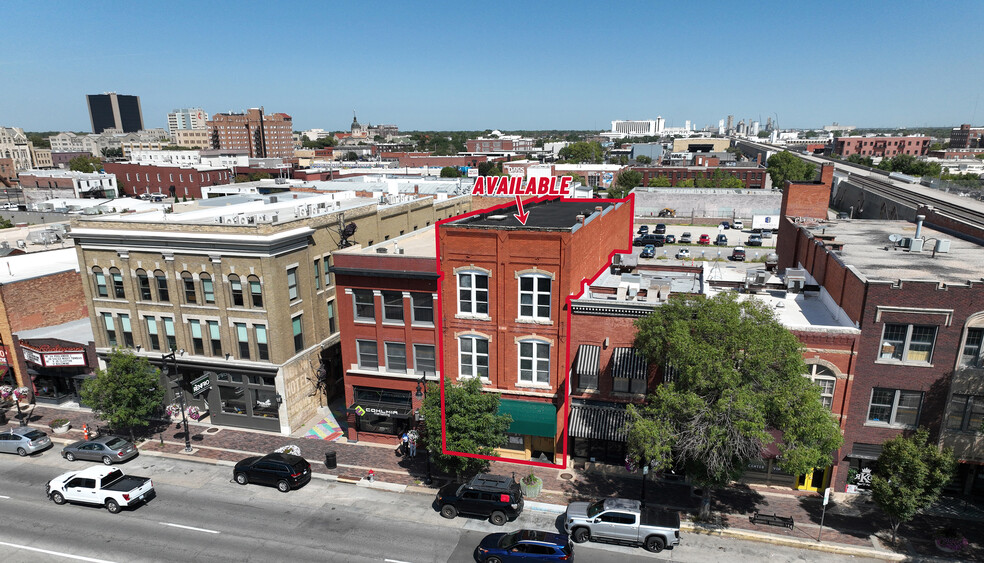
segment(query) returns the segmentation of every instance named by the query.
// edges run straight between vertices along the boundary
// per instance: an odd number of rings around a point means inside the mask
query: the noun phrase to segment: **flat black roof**
[[[615,205],[611,202],[601,202],[591,199],[561,201],[551,200],[524,205],[524,209],[529,215],[524,226],[514,215],[519,213],[515,204],[505,208],[501,208],[448,223],[448,226],[471,228],[522,230],[570,230],[578,223],[577,218],[580,214],[587,217],[598,212],[596,208],[600,207],[604,210]]]

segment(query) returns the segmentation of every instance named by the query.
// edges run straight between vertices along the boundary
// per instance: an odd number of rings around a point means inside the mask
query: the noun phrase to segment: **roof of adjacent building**
[[[358,255],[402,255],[408,257],[436,258],[436,249],[435,226],[431,225],[398,237],[366,247],[357,246],[335,251],[335,255],[343,254]]]
[[[20,340],[55,339],[85,344],[93,340],[93,333],[91,323],[88,317],[82,319],[71,321],[57,325],[15,332]]]
[[[9,256],[0,259],[0,284],[8,284],[68,271],[79,271],[78,256],[74,247],[52,250],[41,253],[33,253]]]
[[[497,209],[450,222],[448,226],[468,228],[526,230],[571,231],[579,222],[578,217],[583,215],[585,224],[599,213],[603,213],[623,203],[602,202],[579,200],[550,200],[534,203],[524,204],[524,209],[529,215],[525,224],[521,223],[515,216],[518,212],[516,205]]]

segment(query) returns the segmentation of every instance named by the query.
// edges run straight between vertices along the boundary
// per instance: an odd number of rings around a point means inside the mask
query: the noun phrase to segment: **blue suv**
[[[478,560],[483,563],[501,563],[525,561],[565,561],[569,562],[574,560],[573,546],[567,535],[535,530],[519,530],[509,533],[496,533],[486,536],[477,548]]]

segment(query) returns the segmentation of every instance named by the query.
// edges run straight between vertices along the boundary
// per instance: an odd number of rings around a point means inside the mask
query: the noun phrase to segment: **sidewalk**
[[[856,496],[843,503],[831,501],[825,514],[821,542],[817,541],[822,510],[822,497],[816,493],[761,486],[736,485],[712,494],[712,510],[721,515],[720,526],[687,525],[687,532],[709,533],[806,548],[898,560],[906,556],[938,557],[942,560],[984,561],[984,513],[971,506],[965,509],[933,510],[931,516],[920,516],[900,528],[900,536],[908,539],[898,553],[887,546],[890,540],[887,522],[867,496]],[[139,445],[140,451],[205,461],[237,461],[249,455],[261,455],[288,444],[296,444],[311,465],[313,472],[348,482],[358,482],[373,468],[377,482],[406,486],[410,491],[431,494],[452,478],[432,468],[433,484],[425,487],[426,465],[422,454],[411,460],[397,456],[395,446],[364,443],[351,444],[225,427],[217,427],[189,422],[193,452],[185,455],[183,431],[171,423]],[[535,468],[534,473],[544,481],[543,491],[531,507],[560,512],[570,501],[595,499],[613,496],[640,498],[642,482],[639,475],[616,471],[610,474],[570,470]],[[690,485],[681,482],[649,481],[646,485],[646,501],[679,510],[686,516],[695,513],[701,500],[692,494]],[[73,428],[61,438],[81,439],[81,425],[86,422],[92,428],[101,424],[89,411],[37,406],[30,420],[30,425],[48,430],[48,423],[55,418],[69,418]],[[971,544],[955,557],[946,559],[933,543],[931,530],[952,523],[968,538]],[[754,511],[793,517],[795,524],[793,529],[752,524],[749,519]],[[504,462],[492,462],[491,472],[523,478],[531,468]],[[338,468],[329,470],[323,465],[327,451],[336,451]]]

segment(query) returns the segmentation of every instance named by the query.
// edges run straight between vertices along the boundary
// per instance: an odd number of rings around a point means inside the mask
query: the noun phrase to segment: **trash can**
[[[328,450],[325,455],[325,464],[327,469],[335,469],[337,466],[336,451],[332,450]]]

